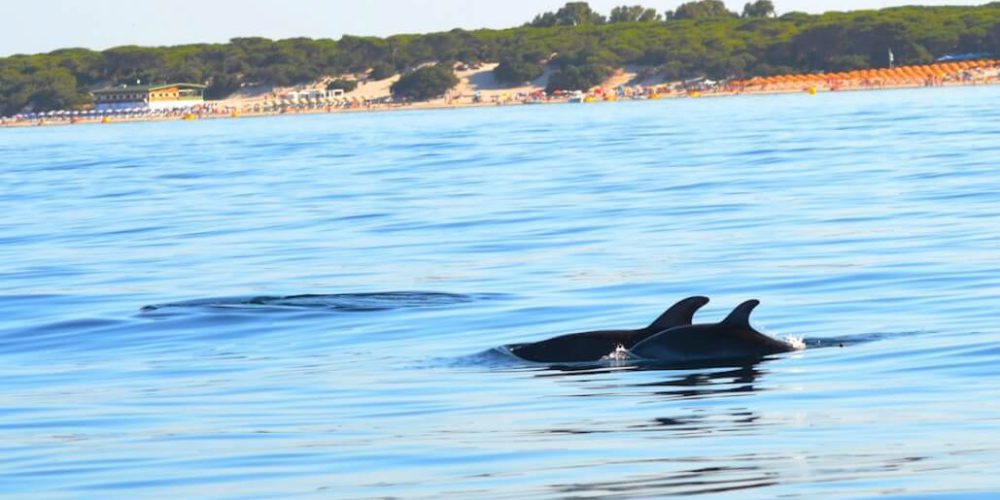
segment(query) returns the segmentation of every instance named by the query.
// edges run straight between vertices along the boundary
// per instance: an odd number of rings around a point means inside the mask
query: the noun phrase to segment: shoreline
[[[588,95],[580,102],[567,95],[540,100],[522,99],[511,99],[493,102],[459,102],[463,97],[403,104],[397,103],[373,104],[345,107],[329,105],[298,108],[294,107],[270,111],[241,111],[235,107],[240,101],[205,101],[208,109],[195,113],[170,113],[162,115],[115,116],[95,117],[57,116],[38,119],[0,120],[0,128],[20,128],[81,125],[106,125],[151,122],[215,120],[221,119],[262,118],[284,116],[432,110],[491,108],[513,106],[635,102],[659,100],[800,94],[815,95],[829,93],[918,89],[933,89],[963,87],[976,87],[1000,85],[1000,72],[984,78],[970,81],[943,81],[931,85],[924,83],[908,83],[868,85],[846,85],[834,88],[819,88],[813,85],[802,88],[791,86],[772,88],[720,88],[707,90],[620,97]]]

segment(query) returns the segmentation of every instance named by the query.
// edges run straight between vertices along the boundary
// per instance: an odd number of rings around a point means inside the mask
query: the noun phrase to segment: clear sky
[[[101,49],[122,45],[169,45],[204,42],[223,42],[237,36],[262,36],[275,39],[302,36],[313,38],[338,38],[344,34],[385,36],[393,34],[444,31],[459,27],[467,29],[513,27],[530,20],[535,14],[559,8],[566,0],[197,0],[171,0],[163,2],[147,2],[132,0],[0,0],[4,21],[0,27],[0,56],[18,53],[35,53],[70,47]],[[885,7],[918,3],[922,5],[975,5],[989,2],[981,0],[773,0],[779,12],[798,11],[815,12]],[[614,6],[640,4],[662,11],[675,8],[684,0],[591,0],[589,5],[606,15]],[[725,0],[731,10],[740,11],[747,0]]]

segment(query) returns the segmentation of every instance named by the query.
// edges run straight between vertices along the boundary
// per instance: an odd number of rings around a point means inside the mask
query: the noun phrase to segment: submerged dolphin
[[[620,347],[627,349],[663,331],[691,324],[695,312],[709,302],[709,298],[698,296],[683,299],[671,307],[647,327],[634,330],[619,330],[597,331],[568,334],[532,344],[519,344],[508,346],[510,352],[521,359],[537,362],[567,363],[597,361],[613,353]]]
[[[750,300],[740,305],[723,321],[715,324],[703,324],[677,327],[661,332],[635,344],[630,350],[630,354],[640,358],[659,362],[674,363],[686,363],[758,358],[773,354],[793,351],[799,349],[791,343],[775,339],[756,331],[749,323],[750,313],[761,303],[757,300]]]

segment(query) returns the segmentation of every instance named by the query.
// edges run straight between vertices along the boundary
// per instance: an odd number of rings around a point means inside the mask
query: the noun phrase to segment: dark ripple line
[[[141,308],[141,312],[151,312],[166,309],[233,308],[253,308],[266,307],[311,309],[309,308],[329,309],[348,312],[362,312],[381,311],[405,308],[435,307],[501,298],[502,294],[457,294],[438,292],[373,292],[371,293],[311,294],[280,296],[267,296],[199,299],[187,301],[155,305],[148,305]]]

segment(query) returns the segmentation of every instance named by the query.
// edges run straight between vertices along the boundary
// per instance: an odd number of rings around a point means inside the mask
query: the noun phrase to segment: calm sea
[[[928,497],[1000,494],[1000,87],[408,112],[0,130],[0,495],[15,498],[371,498],[614,498],[709,495],[759,498]],[[746,366],[680,370],[641,369],[622,363],[576,371],[516,362],[493,348],[579,330],[644,326],[676,300],[695,293],[713,298],[696,319],[715,322],[745,298],[762,300],[753,323],[774,336],[804,336],[814,348]]]

